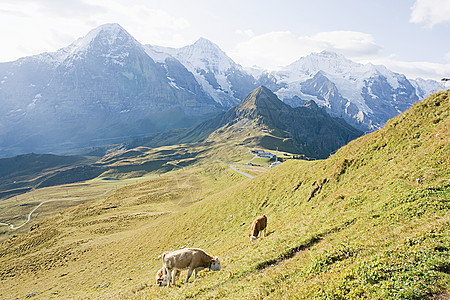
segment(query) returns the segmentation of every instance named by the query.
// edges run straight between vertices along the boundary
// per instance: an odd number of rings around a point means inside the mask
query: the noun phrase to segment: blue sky
[[[310,0],[271,0],[164,0],[98,0],[94,1],[80,0],[0,0],[0,34],[2,41],[0,48],[0,61],[10,61],[21,57],[48,51],[54,51],[69,44],[92,29],[104,23],[118,23],[143,44],[179,47],[193,43],[200,37],[205,37],[215,43],[238,63],[246,67],[255,65],[272,69],[286,65],[312,52],[327,50],[338,52],[355,61],[365,63],[383,64],[395,72],[403,73],[410,78],[422,77],[439,80],[450,75],[450,0]]]

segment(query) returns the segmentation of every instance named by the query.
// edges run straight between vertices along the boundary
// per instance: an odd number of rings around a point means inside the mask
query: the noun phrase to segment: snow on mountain
[[[170,53],[171,51],[172,53],[171,48],[166,48],[157,46],[145,45],[145,50],[146,52],[155,62],[163,64],[167,61],[165,59],[174,58]]]
[[[255,79],[251,75],[244,71],[242,67],[236,63],[230,58],[215,44],[204,38],[200,38],[194,44],[179,48],[172,48],[147,45],[148,53],[153,59],[159,62],[164,62],[168,55],[175,58],[183,64],[194,76],[205,92],[211,96],[215,101],[225,108],[229,108],[237,105],[242,98],[249,92],[256,87]]]
[[[278,71],[264,74],[260,76],[259,81],[268,84],[282,100],[294,106],[301,106],[305,101],[312,100],[325,107],[331,115],[344,118],[349,123],[365,131],[370,131],[382,127],[387,120],[402,112],[431,92],[436,92],[435,86],[431,83],[421,93],[417,92],[424,83],[420,81],[414,85],[404,75],[392,72],[384,66],[369,64],[364,65],[350,60],[341,55],[327,51],[319,53],[313,53],[296,61]]]
[[[22,64],[31,61],[38,61],[45,63],[56,65],[56,66],[64,62],[68,57],[72,57],[72,60],[80,59],[89,51],[96,49],[100,46],[103,48],[107,49],[110,54],[122,49],[124,46],[129,47],[142,47],[142,45],[136,40],[124,29],[119,24],[113,23],[102,25],[92,30],[85,36],[79,38],[68,46],[60,49],[55,52],[47,52],[27,57],[21,58],[15,62]]]
[[[369,131],[380,128],[390,118],[410,107],[415,102],[438,90],[433,82],[417,81],[409,81],[404,75],[395,73],[383,66],[368,64],[364,65],[350,60],[341,55],[328,51],[308,55],[277,71],[270,72],[256,67],[245,70],[231,59],[215,44],[205,38],[201,38],[193,44],[180,48],[173,48],[145,45],[146,53],[168,70],[168,62],[178,61],[192,74],[204,92],[225,108],[234,106],[251,90],[261,84],[271,89],[284,101],[293,106],[299,106],[311,100],[327,108],[328,112],[334,116],[343,118],[351,124],[363,130]],[[180,87],[178,82],[180,78],[175,79],[172,66],[172,74],[166,74],[174,86]]]
[[[354,103],[364,112],[371,112],[371,109],[366,105],[361,93],[362,88],[366,79],[376,74],[377,70],[375,66],[371,65],[363,65],[352,61],[339,54],[327,51],[319,53],[312,53],[311,55],[301,58],[275,74],[278,82],[286,83],[286,87],[279,90],[276,94],[284,98],[299,96],[306,96],[297,92],[295,88],[292,90],[291,86],[298,87],[300,83],[312,78],[320,71],[335,84],[342,96]],[[316,98],[315,100],[318,104],[328,106],[324,100]]]
[[[241,68],[233,61],[215,44],[204,38],[200,38],[193,44],[180,48],[177,54],[177,58],[191,70],[206,70],[218,74],[224,74],[228,69],[235,68]]]
[[[420,99],[423,99],[427,97],[431,94],[443,88],[442,84],[434,80],[426,80],[421,78],[417,78],[413,80],[411,79],[409,80],[414,87],[416,88],[416,92]]]

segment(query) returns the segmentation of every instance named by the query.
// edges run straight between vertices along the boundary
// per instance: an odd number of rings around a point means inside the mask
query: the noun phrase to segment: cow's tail
[[[165,257],[165,256],[171,252],[166,251],[164,252],[158,256],[158,259],[162,257],[163,261]]]

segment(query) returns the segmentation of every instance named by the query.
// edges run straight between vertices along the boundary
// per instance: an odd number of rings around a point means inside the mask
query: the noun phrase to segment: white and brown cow
[[[162,268],[158,270],[155,276],[155,279],[156,285],[161,286],[165,275],[164,268]]]
[[[171,277],[174,277],[176,271],[180,271],[184,269],[188,269],[187,279],[186,277],[185,283],[187,283],[193,271],[194,273],[194,282],[198,271],[208,268],[213,271],[219,271],[221,268],[220,262],[217,256],[213,257],[209,255],[204,251],[200,249],[192,248],[186,248],[163,254],[163,266],[165,274],[164,280],[162,281],[162,285],[170,286],[171,281]],[[175,278],[173,278],[172,284],[175,284]]]
[[[256,239],[261,231],[264,231],[264,236],[266,236],[267,218],[264,214],[263,216],[259,216],[253,221],[251,229],[251,233],[249,234],[250,240],[251,241],[257,240]]]

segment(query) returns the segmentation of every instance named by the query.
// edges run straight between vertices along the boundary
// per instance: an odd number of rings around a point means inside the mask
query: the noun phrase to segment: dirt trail
[[[80,199],[74,198],[70,198],[68,199],[57,199],[47,200],[42,202],[33,209],[28,215],[28,217],[26,221],[22,224],[18,226],[17,227],[12,224],[1,222],[0,223],[0,227],[1,225],[6,226],[10,226],[11,231],[12,230],[16,230],[19,229],[28,223],[31,219],[33,213],[41,206],[46,203],[58,201],[75,201]]]
[[[235,171],[249,178],[254,178],[254,176],[248,174],[238,170],[233,166],[231,164],[229,167]]]

